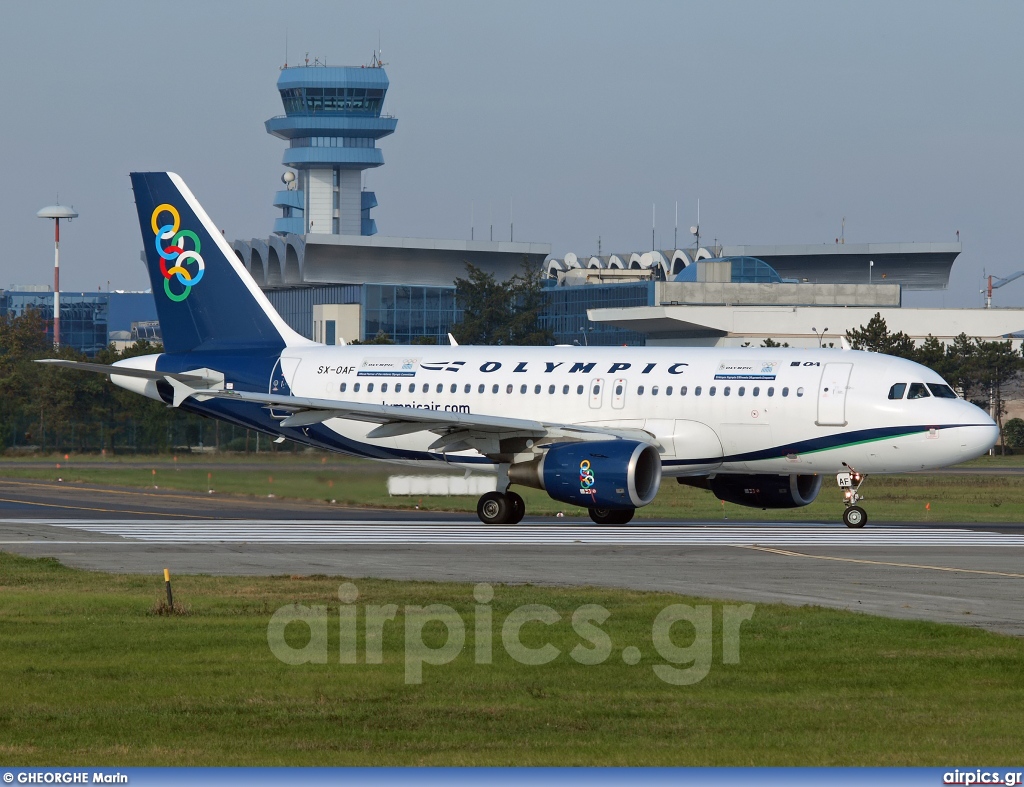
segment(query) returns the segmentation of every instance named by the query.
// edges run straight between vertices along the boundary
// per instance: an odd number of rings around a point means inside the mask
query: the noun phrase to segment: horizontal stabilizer
[[[138,378],[142,379],[161,380],[171,378],[186,383],[206,383],[211,382],[211,378],[200,374],[176,373],[165,372],[127,367],[57,359],[39,359],[35,362],[53,366],[89,372]],[[223,374],[219,380],[223,382]]]

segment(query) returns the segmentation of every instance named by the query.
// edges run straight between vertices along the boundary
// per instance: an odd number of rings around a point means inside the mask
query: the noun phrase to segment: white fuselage
[[[665,476],[717,473],[834,473],[849,465],[864,473],[898,473],[956,464],[985,452],[996,441],[997,427],[981,409],[959,398],[889,399],[894,383],[943,383],[938,375],[917,363],[878,354],[845,350],[554,347],[355,346],[285,348],[279,368],[294,396],[516,418],[646,432],[657,440]],[[377,439],[366,437],[377,424],[334,418],[323,424],[343,438],[341,451],[408,463],[443,461],[485,471],[495,469],[473,450],[444,454],[432,449],[438,434],[423,431]],[[117,383],[154,397],[153,385],[114,376]],[[126,363],[152,368],[158,356],[147,356]]]

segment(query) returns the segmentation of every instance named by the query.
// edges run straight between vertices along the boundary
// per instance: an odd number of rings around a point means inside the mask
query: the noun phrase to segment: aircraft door
[[[615,409],[624,409],[627,390],[627,380],[624,378],[618,378],[612,383],[611,406]]]
[[[604,383],[603,378],[593,378],[590,384],[589,393],[589,404],[591,409],[598,409],[602,406],[604,394]]]
[[[848,384],[852,369],[853,363],[828,363],[824,365],[818,391],[818,413],[816,424],[822,426],[845,426],[847,422],[845,415],[845,406]]]
[[[283,357],[278,360],[272,372],[268,387],[268,393],[278,395],[291,396],[292,392],[288,377],[294,382],[299,364],[299,359]],[[291,414],[289,410],[270,408],[270,416],[279,420]]]

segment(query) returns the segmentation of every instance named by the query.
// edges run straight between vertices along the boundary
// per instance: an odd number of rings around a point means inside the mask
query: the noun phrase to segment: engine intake
[[[662,475],[661,459],[657,449],[650,444],[628,440],[609,440],[605,441],[562,443],[552,445],[541,458],[527,463],[513,464],[509,470],[509,478],[513,483],[545,490],[555,500],[584,507],[615,510],[632,509],[647,505],[653,501],[659,489]]]
[[[821,475],[796,475],[755,474],[745,475],[720,474],[710,478],[678,478],[679,482],[709,489],[721,500],[745,506],[767,509],[794,508],[809,505],[816,499],[823,481]]]

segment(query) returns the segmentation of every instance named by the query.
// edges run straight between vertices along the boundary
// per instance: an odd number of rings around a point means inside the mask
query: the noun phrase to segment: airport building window
[[[313,137],[297,137],[290,140],[290,148],[296,148],[313,147],[334,148],[375,148],[375,142],[372,138],[356,137],[321,136]],[[334,186],[338,185],[336,175]]]
[[[280,92],[283,106],[288,115],[327,112],[340,112],[373,115],[379,114],[386,91],[380,88],[328,87],[283,88]]]
[[[409,344],[421,337],[432,337],[438,345],[447,342],[447,334],[461,317],[461,312],[456,305],[454,287],[441,287],[368,284],[363,286],[363,336],[368,339],[385,332],[390,339],[398,344]]]
[[[545,287],[542,291],[543,306],[539,318],[539,328],[552,331],[556,344],[600,346],[643,346],[646,342],[646,334],[601,323],[592,323],[587,316],[587,308],[614,308],[654,305],[654,282],[602,285],[589,285],[585,287]]]
[[[893,400],[899,400],[903,398],[907,386],[906,383],[896,383],[890,389],[888,395],[888,399]]]

